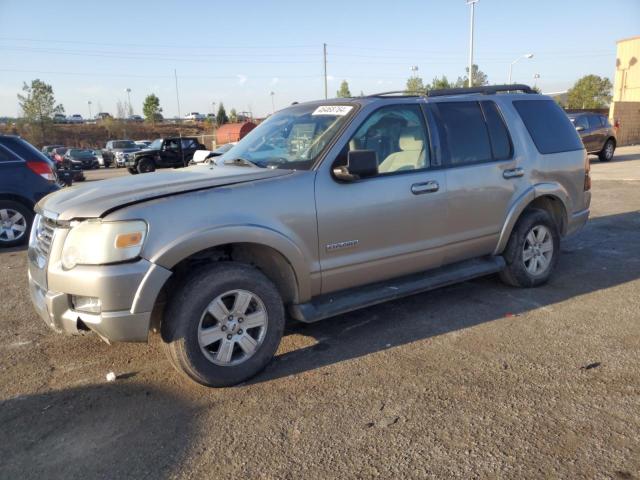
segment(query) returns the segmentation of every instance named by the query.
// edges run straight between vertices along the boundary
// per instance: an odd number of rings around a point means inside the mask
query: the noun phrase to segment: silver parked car
[[[28,254],[30,295],[40,316],[53,330],[70,334],[92,331],[107,341],[146,341],[150,331],[160,332],[171,363],[189,378],[208,386],[228,386],[246,380],[264,368],[278,348],[287,314],[300,322],[313,322],[366,306],[496,272],[510,286],[533,287],[547,282],[558,260],[561,238],[578,230],[589,219],[590,181],[586,152],[570,120],[551,98],[535,94],[526,86],[511,85],[429,92],[428,97],[387,94],[293,105],[271,116],[229,151],[210,164],[103,181],[98,188],[90,185],[54,193],[39,202]]]

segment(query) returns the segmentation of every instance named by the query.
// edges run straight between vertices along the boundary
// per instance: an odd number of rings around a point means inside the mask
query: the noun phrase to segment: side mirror
[[[333,173],[336,178],[343,181],[354,181],[360,179],[376,176],[378,173],[378,166],[377,153],[373,150],[353,150],[348,152],[347,165],[334,168]]]
[[[576,126],[576,131],[581,132],[585,130],[585,127],[583,126]]]

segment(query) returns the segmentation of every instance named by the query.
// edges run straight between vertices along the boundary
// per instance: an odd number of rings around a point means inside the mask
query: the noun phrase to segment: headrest
[[[421,151],[423,147],[423,133],[419,127],[410,127],[404,129],[401,134],[399,140],[399,147],[404,151]]]

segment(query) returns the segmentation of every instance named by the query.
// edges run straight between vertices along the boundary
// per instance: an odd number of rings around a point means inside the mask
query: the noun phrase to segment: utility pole
[[[92,103],[93,102],[89,100],[87,103],[88,103],[89,115],[89,120],[91,120],[92,116],[91,107]]]
[[[323,42],[323,53],[324,75],[324,96],[326,100],[328,97],[327,73],[327,44]]]
[[[474,40],[474,18],[475,4],[480,0],[466,0],[467,5],[470,5],[471,10],[470,15],[470,39],[469,54],[468,77],[468,86],[470,89],[473,85],[473,62]]]
[[[127,93],[128,103],[128,115],[132,115],[133,113],[133,111],[130,97],[131,89],[132,88],[126,88],[125,91]]]
[[[270,92],[272,107],[272,114],[275,113],[275,105],[274,100],[275,92],[273,91]]]

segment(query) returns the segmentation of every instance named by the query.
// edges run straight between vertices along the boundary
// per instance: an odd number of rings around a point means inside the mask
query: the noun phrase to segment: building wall
[[[618,145],[640,144],[640,35],[632,38],[617,41],[616,67],[614,81],[613,98],[609,114],[609,118],[612,124],[617,125],[617,139]]]
[[[616,68],[614,80],[613,101],[640,101],[640,36],[629,39],[617,41]]]
[[[611,104],[610,117],[613,125],[616,121],[619,125],[616,131],[616,136],[618,145],[627,145],[640,143],[640,102],[615,102]]]

